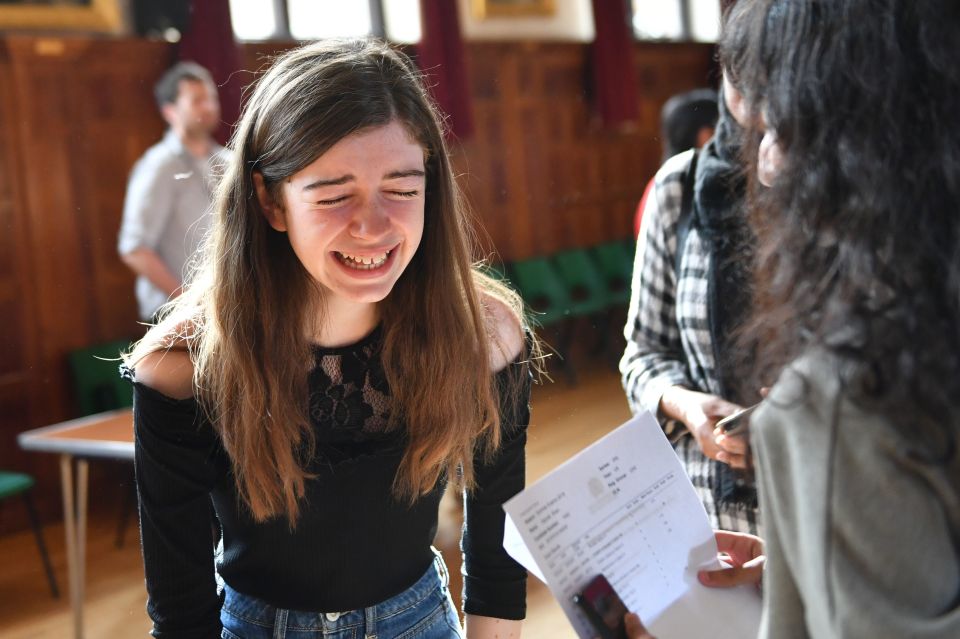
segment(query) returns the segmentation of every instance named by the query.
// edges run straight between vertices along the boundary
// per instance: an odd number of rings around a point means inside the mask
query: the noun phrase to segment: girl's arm
[[[215,467],[216,438],[210,426],[202,422],[200,408],[191,395],[192,370],[186,352],[162,351],[147,356],[137,364],[134,386],[135,465],[138,492],[141,534],[148,598],[147,610],[154,623],[154,637],[211,638],[220,636],[220,603],[214,573],[214,545],[210,493],[217,475]]]
[[[467,614],[465,618],[465,626],[467,639],[515,639],[521,636],[522,620],[508,620]]]
[[[464,496],[464,530],[461,546],[463,553],[464,581],[463,606],[469,638],[518,637],[526,609],[526,570],[508,555],[502,545],[505,515],[501,505],[524,488],[526,431],[529,421],[530,369],[522,361],[524,340],[519,321],[502,303],[487,299],[486,309],[491,312],[497,331],[491,355],[491,367],[496,373],[496,382],[500,390],[501,446],[492,459],[486,460],[479,453],[474,460],[476,488]]]

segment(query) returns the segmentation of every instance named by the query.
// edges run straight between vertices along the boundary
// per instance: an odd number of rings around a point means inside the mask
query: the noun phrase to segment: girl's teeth
[[[342,253],[338,253],[342,260],[345,264],[354,268],[369,269],[375,268],[380,266],[385,262],[389,255],[389,251],[377,257],[360,257]]]

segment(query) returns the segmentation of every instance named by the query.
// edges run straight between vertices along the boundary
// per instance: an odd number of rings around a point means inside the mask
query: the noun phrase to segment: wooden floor
[[[527,451],[528,483],[535,480],[564,461],[577,451],[626,420],[629,414],[617,374],[609,370],[594,370],[583,374],[576,387],[559,382],[535,388]],[[87,587],[84,613],[86,636],[91,639],[122,639],[147,636],[151,624],[146,614],[142,567],[134,529],[129,530],[126,548],[116,549],[113,544],[113,519],[93,518],[89,526],[87,561]],[[0,637],[7,639],[61,639],[70,635],[71,621],[68,599],[65,592],[56,600],[50,596],[32,535],[28,531],[0,538]],[[576,635],[567,623],[558,604],[538,580],[531,576],[528,591],[528,613],[523,634],[526,639],[574,639]],[[461,520],[452,499],[443,506],[437,542],[449,564],[451,576],[459,582],[459,554],[456,548]],[[66,585],[66,565],[62,525],[45,527],[45,536],[52,553],[55,571],[62,590]],[[451,583],[455,593],[459,591],[459,583]],[[91,496],[95,499],[96,487],[91,485]]]

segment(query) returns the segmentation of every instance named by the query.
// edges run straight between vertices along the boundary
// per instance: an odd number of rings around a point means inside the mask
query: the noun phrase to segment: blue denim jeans
[[[242,594],[225,585],[225,600],[221,610],[222,637],[228,639],[359,639],[462,639],[463,633],[447,587],[447,574],[442,558],[438,557],[422,577],[405,591],[385,601],[363,609],[339,612],[306,612],[276,608],[262,600]]]

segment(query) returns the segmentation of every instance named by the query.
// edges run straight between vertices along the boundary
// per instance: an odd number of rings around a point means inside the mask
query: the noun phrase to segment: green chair
[[[611,299],[616,305],[625,305],[629,302],[631,293],[631,281],[633,265],[633,257],[623,242],[611,242],[596,246],[591,250],[591,254],[598,268],[606,282]]]
[[[120,352],[130,346],[130,340],[116,340],[73,351],[69,355],[70,366],[73,377],[77,401],[81,416],[83,416],[132,405],[132,389],[129,383],[120,378],[118,370]]]
[[[569,314],[576,316],[587,316],[600,314],[612,304],[612,297],[608,290],[608,286],[601,273],[593,263],[587,252],[582,249],[573,249],[559,253],[552,257],[558,273],[567,290],[570,301]]]
[[[555,345],[550,348],[556,354],[570,384],[576,384],[576,373],[569,356],[569,348],[572,335],[570,322],[566,321],[570,314],[571,302],[565,285],[550,260],[544,257],[534,257],[527,259],[513,262],[511,266],[513,281],[525,304],[532,311],[533,319],[542,327],[555,333]]]
[[[612,350],[617,350],[615,336],[618,332],[613,326],[617,324],[615,313],[621,306],[620,299],[614,292],[603,270],[592,255],[585,249],[574,249],[558,253],[553,259],[575,302],[570,312],[575,316],[589,320],[595,339],[589,351],[593,354],[601,354],[606,358],[612,355]],[[627,297],[629,300],[629,289],[626,289]]]
[[[132,388],[129,382],[121,378],[118,370],[120,352],[130,346],[130,340],[116,340],[91,346],[71,352],[68,357],[70,365],[78,408],[81,416],[132,406]],[[136,494],[132,475],[126,462],[121,462],[122,467],[118,468],[118,482],[128,487],[122,498],[115,540],[116,547],[122,547],[128,520],[136,502]]]
[[[567,287],[547,258],[541,256],[513,262],[512,269],[514,278],[518,291],[529,308],[534,312],[536,320],[544,327],[560,323],[570,312],[572,303],[568,294]]]
[[[0,471],[0,500],[20,494],[23,498],[45,570],[51,592],[54,598],[59,597],[59,592],[46,545],[43,537],[41,525],[31,495],[31,491],[35,484],[34,478],[29,475],[15,472]]]

